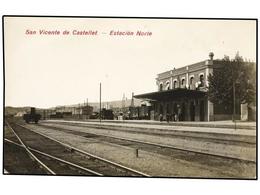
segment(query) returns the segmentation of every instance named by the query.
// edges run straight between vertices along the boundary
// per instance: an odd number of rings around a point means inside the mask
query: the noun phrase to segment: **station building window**
[[[182,78],[181,83],[182,88],[185,88],[185,79],[183,79]]]
[[[159,86],[159,91],[162,91],[163,90],[163,86],[162,82]]]
[[[166,90],[170,90],[170,82],[167,82],[166,85]]]
[[[199,87],[204,87],[205,83],[204,78],[204,76],[205,75],[201,74],[199,79],[200,81]]]
[[[173,86],[174,89],[178,88],[177,87],[177,81],[175,79]]]
[[[192,77],[194,76],[190,77],[190,89],[194,89],[194,77]]]
[[[191,77],[190,80],[190,85],[194,84],[193,83],[194,77]]]

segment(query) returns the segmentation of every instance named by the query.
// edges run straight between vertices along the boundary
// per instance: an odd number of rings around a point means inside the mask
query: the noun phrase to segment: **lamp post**
[[[233,81],[233,113],[232,122],[233,120],[235,127],[235,131],[236,129],[236,84],[238,84],[240,83],[236,80],[237,81]]]
[[[100,114],[99,112],[100,124],[101,122],[101,81],[100,83]]]
[[[236,94],[235,89],[235,83],[233,79],[233,114],[232,121],[235,122],[236,107],[236,103],[235,92]]]
[[[234,67],[235,69],[234,64],[233,62],[232,67],[232,81],[233,95],[233,109],[232,122],[233,120],[235,127],[235,131],[236,129],[236,122],[235,118],[236,110],[236,97],[235,99],[236,92],[235,88],[236,80],[234,77],[235,77],[234,72]]]

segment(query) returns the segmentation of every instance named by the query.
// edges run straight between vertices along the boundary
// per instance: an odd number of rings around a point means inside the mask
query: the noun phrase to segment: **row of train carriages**
[[[54,111],[50,112],[46,110],[38,110],[38,113],[36,113],[36,110],[33,106],[30,111],[23,115],[23,120],[27,123],[32,123],[30,122],[37,123],[41,119],[94,119],[100,119],[100,115],[102,120],[149,120],[150,118],[150,112],[151,108],[149,106],[141,105],[142,106],[118,108],[109,109],[103,108],[102,107],[101,112],[93,112],[93,110],[90,112],[83,112],[75,114],[76,113],[70,112],[60,112]]]

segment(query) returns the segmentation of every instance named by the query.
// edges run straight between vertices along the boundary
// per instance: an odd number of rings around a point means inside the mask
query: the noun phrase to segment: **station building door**
[[[204,102],[202,99],[200,102],[200,121],[204,121],[205,117],[205,108],[204,110],[205,107]]]
[[[185,107],[185,103],[183,102],[181,106],[181,111],[182,109],[181,114],[181,120],[180,118],[181,121],[185,121],[185,116],[186,112],[184,111],[186,111]]]
[[[191,103],[190,101],[190,121],[195,121],[195,105],[193,100]]]

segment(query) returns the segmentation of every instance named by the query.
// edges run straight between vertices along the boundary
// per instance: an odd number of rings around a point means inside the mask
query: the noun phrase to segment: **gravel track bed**
[[[88,127],[78,126],[67,124],[57,124],[53,123],[44,123],[42,124],[63,128],[70,128],[73,130],[84,132],[95,133],[111,136],[115,136],[128,139],[133,139],[148,142],[152,142],[156,144],[160,144],[167,145],[181,149],[198,152],[217,155],[222,156],[241,159],[243,160],[256,161],[256,148],[255,144],[249,144],[249,146],[241,145],[233,145],[227,142],[220,143],[212,142],[210,140],[206,140],[194,139],[190,137],[171,137],[156,135],[152,135],[144,133],[139,133],[137,134],[132,132],[126,131],[125,132],[123,127],[120,131],[111,129],[100,129]]]
[[[54,156],[68,161],[93,170],[100,173],[104,174],[106,176],[136,176],[136,174],[130,173],[130,172],[108,164],[97,159],[84,155],[77,153],[79,152],[72,151],[68,149],[60,144],[54,141],[33,132],[19,126],[12,124],[12,125],[15,129],[16,133],[19,135],[26,145],[37,150],[45,152]],[[78,171],[74,172],[74,174],[64,169],[64,170],[63,174],[61,169],[57,172],[62,174],[60,175],[66,175],[67,173],[70,175],[82,175],[80,174],[82,173],[78,174]],[[55,165],[57,165],[55,169],[59,169],[63,167],[58,164]]]
[[[73,134],[73,140],[75,137],[75,140],[80,139],[76,145],[81,147],[87,150],[93,151],[105,156],[108,155],[111,159],[115,154],[114,150],[117,150],[117,155],[115,158],[129,164],[129,166],[137,166],[137,168],[147,171],[150,175],[163,176],[174,176],[203,177],[212,177],[213,174],[214,177],[229,178],[255,178],[255,163],[242,163],[239,161],[228,160],[215,158],[216,159],[212,159],[212,157],[204,158],[200,155],[190,155],[187,153],[172,153],[172,155],[167,155],[169,151],[165,150],[165,155],[159,154],[152,154],[152,151],[147,153],[143,147],[139,152],[140,157],[138,159],[134,156],[135,154],[133,149],[134,145],[131,146],[126,143],[121,143],[125,148],[126,152],[122,153],[118,152],[118,151],[123,149],[118,147],[112,146],[108,143],[104,147],[104,143],[100,142],[107,142],[110,140],[102,140],[92,135],[88,128],[81,128],[70,127],[70,131],[64,131],[51,129],[51,126],[48,128],[37,125],[33,127],[39,131],[40,131],[61,139],[65,141],[67,139],[64,137],[72,137],[71,135]],[[157,163],[146,162],[143,157],[144,155],[153,156]],[[160,171],[154,169],[158,168],[158,164],[162,166]],[[90,141],[92,139],[92,146],[86,143]],[[137,165],[135,164],[142,160],[144,164],[140,163]],[[164,150],[160,148],[161,152]],[[171,166],[168,170],[166,168]],[[70,132],[74,130],[74,133]],[[71,139],[70,142],[74,142]],[[172,169],[176,169],[173,172]],[[135,159],[136,163],[133,162]],[[66,128],[68,129],[68,125]]]

